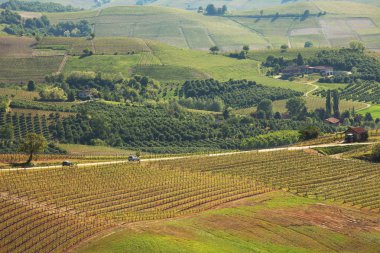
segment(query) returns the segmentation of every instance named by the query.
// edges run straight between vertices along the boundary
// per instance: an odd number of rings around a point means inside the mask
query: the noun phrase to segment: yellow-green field
[[[310,112],[314,111],[315,109],[324,108],[325,108],[325,99],[320,97],[316,97],[312,96],[313,97],[304,97],[306,104],[307,107]],[[357,110],[363,109],[367,107],[368,106],[364,103],[353,101],[341,100],[340,103],[340,109],[342,112],[346,110],[352,110],[354,107],[356,111]],[[283,113],[287,112],[286,105],[287,100],[279,100],[273,102],[273,111]],[[249,115],[255,112],[256,111],[256,107],[252,107],[250,108],[245,108],[236,110],[234,111],[238,114],[245,115]],[[363,113],[367,111],[368,110],[363,110],[359,113]]]
[[[116,253],[128,251],[135,252],[230,252],[326,252],[334,251],[341,252],[375,252],[380,240],[380,234],[375,230],[378,228],[377,215],[367,212],[362,212],[346,206],[336,205],[329,202],[314,200],[309,200],[281,192],[273,192],[223,205],[215,210],[209,211],[190,217],[158,222],[143,222],[128,225],[120,231],[106,234],[103,238],[85,243],[74,251],[80,253],[98,252],[102,253],[111,252]],[[349,218],[360,218],[361,220],[357,227],[350,225]],[[366,231],[358,227],[365,224],[371,224]]]

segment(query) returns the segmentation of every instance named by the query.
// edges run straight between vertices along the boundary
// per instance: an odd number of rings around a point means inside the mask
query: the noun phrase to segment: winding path
[[[314,81],[306,83],[307,85],[312,86],[313,86],[313,89],[309,91],[308,91],[303,95],[306,97],[310,97],[308,96],[319,88],[319,86],[315,84],[317,81]]]

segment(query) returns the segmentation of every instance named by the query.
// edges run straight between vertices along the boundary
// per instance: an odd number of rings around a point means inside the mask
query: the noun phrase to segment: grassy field
[[[245,79],[254,80],[260,83],[270,86],[288,88],[304,92],[310,89],[307,85],[269,78],[260,74],[258,68],[258,62],[253,60],[239,60],[219,55],[213,55],[207,52],[177,48],[153,41],[144,40],[146,46],[151,52],[138,52],[134,54],[126,55],[104,55],[98,54],[88,57],[70,56],[63,72],[67,73],[79,70],[88,70],[112,73],[120,73],[126,77],[132,74],[148,75],[151,77],[163,82],[181,82],[191,79],[203,79],[212,77],[219,80],[240,79]],[[108,45],[109,49],[112,46]]]
[[[308,200],[281,192],[273,192],[223,205],[216,210],[208,211],[192,217],[168,221],[139,223],[128,225],[125,229],[86,244],[74,251],[79,253],[96,252],[102,253],[111,252],[115,253],[128,251],[137,252],[257,252],[323,252],[336,251],[353,252],[353,246],[356,252],[375,252],[380,240],[380,235],[376,230],[376,215],[367,212],[363,212],[347,207],[316,200]],[[358,219],[360,216],[361,222],[357,227],[349,223],[350,218]],[[367,223],[372,224],[367,231],[359,226]]]
[[[37,92],[32,92],[19,89],[4,88],[0,88],[0,94],[3,96],[7,96],[14,99],[29,100],[34,100],[35,98],[39,98],[39,93]]]
[[[314,97],[303,97],[306,101],[306,105],[309,111],[311,112],[319,108],[325,108],[325,100],[324,98],[316,97],[312,96]],[[366,108],[366,104],[359,102],[355,102],[351,101],[341,100],[340,103],[340,110],[343,111],[348,110],[352,110],[352,108],[356,108],[354,109],[359,110],[365,108]],[[279,100],[273,102],[273,111],[283,113],[287,112],[286,105],[287,100]],[[243,115],[249,115],[255,112],[256,111],[256,107],[252,107],[250,108],[246,108],[235,110],[235,113]],[[368,110],[362,110],[364,111],[360,111],[360,113],[366,112]]]
[[[268,56],[274,56],[278,57],[280,56],[287,60],[294,59],[297,57],[298,53],[301,53],[304,58],[309,58],[315,56],[318,51],[322,49],[318,48],[307,48],[309,49],[302,48],[298,48],[296,49],[290,49],[285,52],[282,52],[278,49],[277,49],[255,50],[248,53],[248,57],[257,61],[264,62],[265,62]]]
[[[380,118],[380,105],[372,105],[370,108],[358,111],[358,113],[359,113],[363,115],[364,115],[369,112],[370,114],[371,112],[372,117],[375,118]]]

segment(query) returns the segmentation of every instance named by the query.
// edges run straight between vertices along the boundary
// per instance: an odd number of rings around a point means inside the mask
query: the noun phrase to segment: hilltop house
[[[335,75],[334,69],[333,67],[325,66],[314,66],[314,67],[306,65],[300,65],[302,66],[294,65],[290,65],[292,66],[288,66],[281,70],[282,75],[287,77],[294,76],[300,76],[304,74],[308,74],[317,73],[323,76]]]
[[[349,127],[348,130],[345,131],[345,142],[351,143],[354,142],[363,142],[368,140],[368,132],[365,128],[361,127]]]

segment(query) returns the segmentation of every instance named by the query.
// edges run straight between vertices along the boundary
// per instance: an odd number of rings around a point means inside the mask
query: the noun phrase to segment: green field
[[[325,99],[320,97],[316,97],[312,96],[313,97],[303,97],[306,101],[306,105],[309,111],[312,112],[316,109],[323,108],[325,108]],[[352,108],[356,108],[354,109],[359,110],[365,108],[366,108],[366,104],[359,102],[355,102],[351,101],[341,100],[340,103],[340,110],[343,111],[348,110],[352,110]],[[287,100],[279,100],[273,102],[273,111],[283,113],[287,112],[286,105]],[[249,108],[239,109],[235,111],[238,114],[245,115],[249,115],[255,112],[256,111],[256,107],[253,107]],[[364,111],[360,111],[360,113],[362,113],[367,110],[362,110]]]
[[[181,82],[191,79],[206,79],[211,77],[219,80],[240,79],[245,79],[254,80],[265,85],[279,87],[288,88],[304,92],[310,90],[309,86],[299,83],[295,83],[271,78],[264,76],[259,73],[258,66],[259,62],[251,60],[239,60],[220,55],[213,55],[207,52],[185,49],[180,49],[156,42],[152,41],[145,41],[147,46],[151,51],[151,53],[145,52],[136,53],[132,55],[95,55],[83,58],[76,56],[70,57],[63,72],[68,73],[72,71],[81,71],[86,70],[99,71],[107,73],[120,73],[126,77],[132,74],[144,74],[163,82],[174,81]]]
[[[358,111],[358,113],[359,113],[363,115],[364,115],[369,112],[370,114],[371,112],[372,117],[375,118],[380,118],[380,105],[372,105],[370,108]]]
[[[371,228],[367,231],[358,231],[345,225],[347,221],[345,216],[356,217],[362,217],[363,222],[374,220],[377,215],[369,213],[365,213],[345,207],[315,200],[309,200],[280,192],[273,192],[222,206],[218,209],[206,212],[192,217],[158,222],[144,222],[127,225],[125,229],[106,235],[102,238],[85,244],[73,252],[84,253],[94,252],[105,253],[115,253],[128,251],[135,252],[268,252],[328,252],[332,251],[345,252],[375,252],[377,243],[380,239],[380,233],[376,232],[375,228]],[[343,224],[344,230],[340,229]]]

